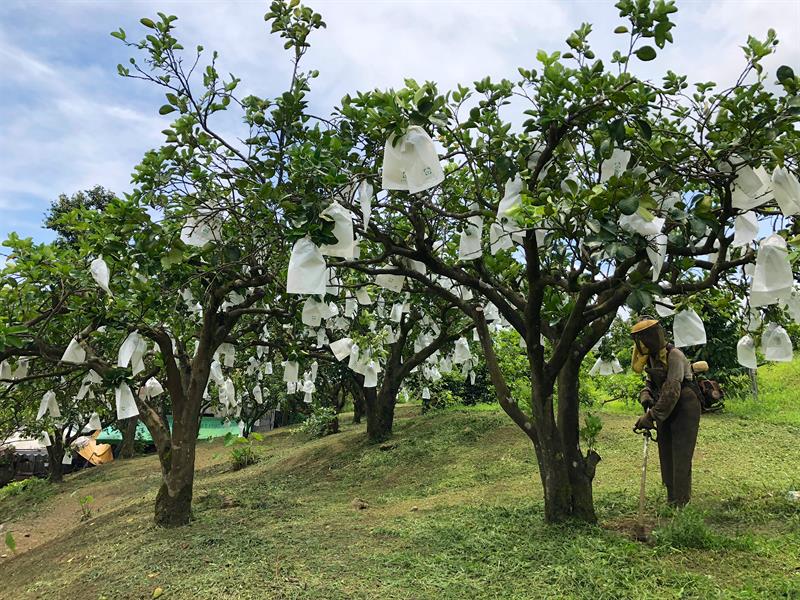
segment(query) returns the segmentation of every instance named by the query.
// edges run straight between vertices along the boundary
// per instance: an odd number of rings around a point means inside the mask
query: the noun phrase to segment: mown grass
[[[800,598],[800,506],[787,498],[787,490],[800,489],[800,429],[793,423],[792,391],[800,385],[800,364],[778,374],[787,393],[775,395],[775,410],[787,414],[763,416],[743,402],[729,401],[729,411],[704,417],[696,456],[694,498],[689,510],[676,513],[665,505],[654,451],[648,483],[646,511],[656,531],[650,544],[633,541],[626,533],[636,516],[642,441],[630,432],[634,410],[605,411],[597,448],[603,456],[594,486],[599,525],[548,526],[543,522],[541,493],[532,446],[497,408],[461,409],[420,416],[416,407],[404,407],[389,446],[366,445],[362,426],[344,426],[342,433],[315,441],[280,430],[256,445],[262,460],[244,470],[233,471],[221,443],[200,444],[193,524],[178,530],[159,530],[150,524],[158,471],[154,456],[69,478],[64,491],[42,501],[40,509],[10,522],[11,529],[25,527],[26,519],[43,518],[76,490],[100,498],[120,494],[119,500],[83,524],[76,513],[72,524],[32,550],[0,563],[0,598],[149,598],[158,586],[168,598],[458,599],[619,598]],[[762,390],[771,388],[773,374],[769,369]],[[368,505],[363,510],[353,507],[355,497]],[[0,500],[0,515],[8,506]]]

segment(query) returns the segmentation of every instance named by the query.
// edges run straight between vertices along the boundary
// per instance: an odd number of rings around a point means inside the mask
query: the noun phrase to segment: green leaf
[[[635,51],[636,57],[645,62],[651,61],[655,59],[657,55],[656,51],[652,46],[646,45]]]
[[[652,305],[652,296],[647,292],[640,289],[635,289],[629,296],[627,300],[627,305],[635,312],[639,312]]]
[[[649,141],[652,136],[652,129],[650,125],[646,120],[642,119],[636,119],[636,123],[640,128],[642,132],[644,138]]]
[[[172,106],[168,104],[164,104],[166,105],[161,106],[159,110],[159,114],[164,115],[168,114],[175,111],[175,107]]]
[[[175,264],[178,264],[182,262],[184,258],[182,250],[177,248],[172,248],[171,250],[161,257],[160,261],[163,267],[166,269]]]
[[[152,29],[155,29],[156,27],[155,23],[150,19],[148,18],[142,18],[141,20],[140,18],[140,23],[145,26]]]
[[[5,543],[8,548],[13,552],[16,553],[16,543],[12,534],[9,530],[6,534],[5,539]]]
[[[638,210],[639,206],[639,200],[634,196],[628,196],[620,201],[618,204],[621,213],[625,215],[632,215]]]

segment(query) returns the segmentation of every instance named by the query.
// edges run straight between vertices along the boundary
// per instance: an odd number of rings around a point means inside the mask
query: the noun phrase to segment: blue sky
[[[278,41],[269,35],[263,16],[269,3],[228,1],[6,0],[0,1],[0,129],[0,238],[12,231],[41,240],[50,239],[39,223],[50,201],[60,193],[70,193],[99,184],[120,193],[130,190],[130,173],[147,149],[158,146],[170,118],[157,115],[164,96],[148,84],[118,77],[115,65],[126,62],[132,53],[108,33],[122,26],[134,40],[143,36],[139,18],[160,11],[179,16],[177,35],[188,49],[199,43],[219,51],[221,72],[232,72],[244,80],[240,90],[267,97],[283,89],[289,76],[289,62]],[[534,67],[536,49],[562,50],[565,37],[584,20],[594,24],[593,45],[599,57],[607,57],[620,39],[610,33],[619,22],[612,0],[460,1],[307,0],[323,16],[329,27],[315,35],[305,67],[321,70],[312,94],[314,110],[326,114],[346,92],[377,87],[401,86],[404,77],[437,81],[443,88],[485,77],[514,77],[518,66]],[[737,0],[679,1],[674,44],[653,62],[636,66],[640,75],[657,79],[668,69],[689,75],[689,82],[711,80],[731,85],[743,64],[740,48],[749,33],[763,37],[769,27],[776,29],[781,40],[777,55],[769,58],[772,70],[782,63],[800,67],[800,0]]]

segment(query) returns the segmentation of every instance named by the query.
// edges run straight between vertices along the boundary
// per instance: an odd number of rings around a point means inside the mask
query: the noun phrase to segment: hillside
[[[342,433],[315,441],[281,429],[257,445],[263,461],[241,471],[231,471],[223,444],[203,442],[199,447],[193,524],[178,530],[159,530],[151,525],[152,504],[159,479],[157,458],[146,456],[79,473],[56,489],[44,482],[12,497],[0,495],[0,519],[18,542],[16,556],[4,548],[0,566],[0,598],[150,598],[158,587],[166,598],[516,598],[753,598],[800,597],[800,503],[789,501],[786,491],[800,489],[799,367],[797,362],[764,369],[761,408],[749,402],[731,401],[728,412],[704,417],[695,462],[695,496],[690,510],[675,519],[666,505],[659,485],[656,451],[652,447],[647,508],[657,535],[649,544],[634,541],[627,535],[637,507],[642,441],[631,433],[632,417],[619,407],[604,412],[598,449],[602,456],[594,492],[601,524],[596,527],[545,527],[533,448],[496,407],[420,415],[417,406],[402,406],[393,441],[381,447],[365,445],[362,426],[344,425]],[[90,495],[91,518],[81,520],[80,499]],[[368,506],[355,508],[356,497]]]

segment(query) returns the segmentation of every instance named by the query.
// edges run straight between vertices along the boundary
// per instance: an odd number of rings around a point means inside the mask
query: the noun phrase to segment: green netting
[[[205,439],[223,437],[229,432],[238,435],[240,431],[236,422],[230,422],[226,425],[223,419],[212,417],[203,417],[198,435],[198,439]],[[119,430],[115,426],[110,426],[103,430],[97,440],[102,443],[116,443],[121,441],[122,436]],[[137,425],[136,439],[146,442],[152,442],[152,437],[144,424],[140,421]],[[172,418],[171,415],[168,419],[170,427],[172,427]]]

